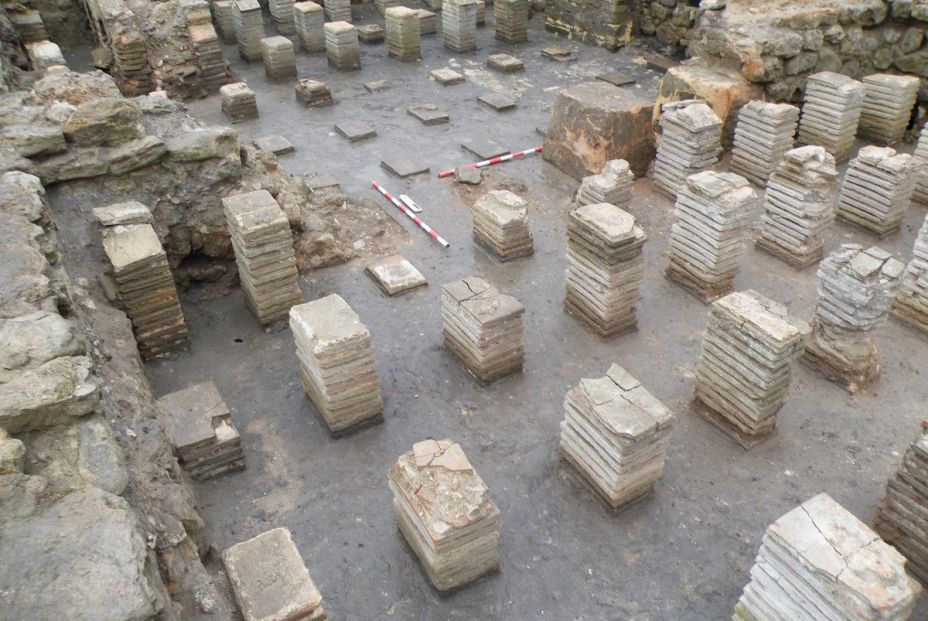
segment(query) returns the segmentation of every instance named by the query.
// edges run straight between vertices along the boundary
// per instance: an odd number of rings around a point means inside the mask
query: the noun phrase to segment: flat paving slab
[[[364,88],[371,93],[379,92],[390,88],[390,83],[386,80],[376,80],[364,84]]]
[[[427,284],[427,280],[413,264],[401,255],[393,255],[375,260],[366,267],[366,272],[388,296],[396,296]]]
[[[474,155],[480,160],[485,160],[489,159],[510,153],[509,150],[489,139],[477,137],[475,138],[465,138],[461,143],[461,147],[466,151]]]
[[[551,60],[562,62],[571,62],[577,60],[577,57],[572,49],[558,45],[542,48],[541,53],[542,56]]]
[[[380,166],[388,172],[401,178],[429,172],[429,165],[417,161],[411,157],[404,154],[391,154],[381,159]]]
[[[407,113],[415,117],[427,126],[442,124],[448,122],[450,117],[446,110],[435,104],[416,104],[407,107]]]
[[[350,142],[356,142],[376,136],[376,131],[374,127],[362,121],[345,121],[336,123],[334,127],[336,131]]]
[[[357,26],[358,38],[361,43],[372,44],[382,43],[385,38],[385,29],[381,26],[377,24],[366,24]]]
[[[316,172],[308,173],[303,176],[304,181],[311,192],[331,191],[340,191],[340,184],[334,177],[327,173]]]
[[[252,144],[259,149],[277,155],[281,155],[294,152],[295,148],[291,142],[283,136],[279,135],[272,135],[256,138]]]
[[[477,98],[479,102],[499,112],[511,110],[515,108],[516,104],[516,100],[512,97],[501,93],[493,92],[481,95]]]
[[[635,78],[623,73],[617,72],[609,72],[595,76],[596,79],[602,81],[618,86],[622,86],[635,83],[636,82]]]
[[[524,63],[517,58],[508,54],[492,54],[487,57],[486,64],[489,68],[504,72],[516,72],[524,70]]]
[[[445,86],[461,83],[465,81],[465,76],[449,68],[442,68],[440,69],[433,70],[429,73],[429,77],[439,83]]]

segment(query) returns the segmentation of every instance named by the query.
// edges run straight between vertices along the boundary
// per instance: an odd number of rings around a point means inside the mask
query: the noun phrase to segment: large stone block
[[[722,121],[722,147],[729,150],[733,144],[734,132],[740,108],[752,99],[764,99],[764,91],[761,85],[749,82],[736,71],[706,67],[700,59],[692,59],[668,70],[661,81],[653,112],[653,123],[655,128],[660,117],[662,105],[670,102],[696,98],[704,100]]]
[[[625,159],[636,176],[644,176],[655,154],[652,126],[653,103],[633,90],[619,88],[602,81],[582,83],[563,90],[557,96],[551,115],[544,145],[544,158],[577,180],[591,174],[598,174],[608,160]]]
[[[634,29],[634,6],[630,0],[545,0],[545,26],[547,30],[559,33],[570,39],[594,44],[613,51],[628,44],[631,40]]]
[[[133,102],[127,100],[114,98],[102,98],[79,105],[65,125],[64,132],[67,140],[81,146],[115,146],[144,136],[145,132],[139,107]]]

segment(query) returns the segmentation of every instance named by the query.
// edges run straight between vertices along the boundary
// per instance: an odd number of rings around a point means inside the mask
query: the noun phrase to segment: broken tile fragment
[[[376,80],[364,84],[364,88],[371,93],[379,92],[385,90],[386,90],[390,87],[390,83],[386,80]]]

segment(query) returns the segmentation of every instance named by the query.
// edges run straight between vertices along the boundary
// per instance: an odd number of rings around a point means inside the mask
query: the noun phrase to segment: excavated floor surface
[[[240,291],[208,302],[185,301],[192,351],[146,367],[156,396],[207,380],[215,380],[243,437],[248,470],[195,485],[210,536],[221,549],[277,526],[289,527],[334,619],[729,619],[769,522],[823,490],[869,523],[885,487],[925,414],[928,341],[892,322],[877,333],[885,373],[877,385],[854,396],[797,363],[790,398],[779,414],[777,434],[747,453],[694,412],[690,397],[707,307],[664,278],[672,202],[652,191],[649,180],[637,180],[632,210],[649,235],[638,332],[606,343],[563,312],[566,213],[577,184],[537,156],[493,168],[478,191],[492,184],[525,185],[536,252],[533,257],[503,265],[495,262],[473,244],[467,205],[437,171],[474,159],[460,148],[461,139],[487,137],[514,150],[538,145],[557,89],[609,70],[628,71],[651,94],[660,79],[628,50],[614,54],[576,44],[580,61],[566,65],[540,57],[542,46],[569,43],[546,33],[536,15],[526,44],[511,46],[494,42],[492,26],[478,29],[478,51],[459,55],[443,49],[438,35],[423,36],[423,61],[404,63],[387,58],[385,45],[362,45],[362,71],[329,71],[323,54],[297,53],[299,76],[325,80],[338,102],[333,108],[304,109],[295,102],[292,83],[268,83],[260,63],[241,63],[233,46],[224,49],[235,70],[256,91],[261,118],[237,125],[245,142],[267,134],[284,134],[297,148],[280,162],[292,174],[320,171],[335,176],[349,195],[381,200],[369,187],[376,178],[395,194],[409,193],[424,209],[422,217],[452,243],[445,251],[385,202],[381,203],[408,228],[408,245],[400,250],[428,277],[430,285],[395,299],[384,297],[357,262],[312,273],[300,282],[307,300],[337,292],[348,301],[372,332],[386,406],[384,424],[334,441],[300,387],[293,340],[288,330],[266,335],[246,309]],[[459,441],[501,510],[501,572],[444,599],[433,591],[400,537],[391,514],[386,471],[415,441],[431,437]],[[564,393],[582,377],[602,377],[612,362],[620,363],[677,414],[664,476],[654,494],[612,518],[589,492],[560,472],[557,447]],[[472,274],[484,277],[525,303],[525,371],[482,388],[441,348],[440,285]],[[752,288],[788,305],[795,317],[811,318],[817,280],[813,268],[799,272],[751,248],[735,285]],[[844,242],[875,244],[908,257],[924,209],[911,207],[901,233],[883,242],[838,223],[829,231],[827,251]],[[381,156],[403,152],[432,166],[432,174],[399,181],[378,168]],[[450,123],[426,128],[404,110],[411,103],[438,103],[450,112]],[[352,145],[335,133],[333,124],[358,119],[376,126],[378,137]],[[477,103],[476,97],[494,88],[520,94],[516,110],[499,114]],[[526,61],[524,73],[500,74],[483,67],[486,55],[507,52]],[[188,104],[193,115],[210,124],[224,124],[217,95]],[[429,70],[446,66],[467,73],[467,82],[446,88],[427,79]],[[388,79],[391,89],[369,95],[363,82]],[[83,256],[66,230],[61,231],[71,257]],[[915,616],[928,614],[924,601]]]

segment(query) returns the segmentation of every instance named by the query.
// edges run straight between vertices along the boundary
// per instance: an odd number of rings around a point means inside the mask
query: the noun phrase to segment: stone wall
[[[565,36],[570,39],[600,46],[613,51],[631,42],[634,30],[634,14],[635,2],[631,0],[545,0],[545,29]]]
[[[656,0],[650,1],[644,0],[639,5],[637,19],[640,34],[647,36],[652,36],[675,52],[679,52],[687,43],[687,33],[695,24],[699,11],[697,3],[691,0]]]
[[[806,77],[811,73],[826,70],[834,71],[857,78],[879,72],[916,74],[923,80],[919,101],[928,102],[928,43],[924,37],[928,28],[928,3],[918,0],[772,0],[762,3],[745,0],[730,0],[724,10],[701,10],[696,26],[688,35],[687,54],[733,68],[749,81],[763,86],[767,98],[777,101],[801,102]]]

